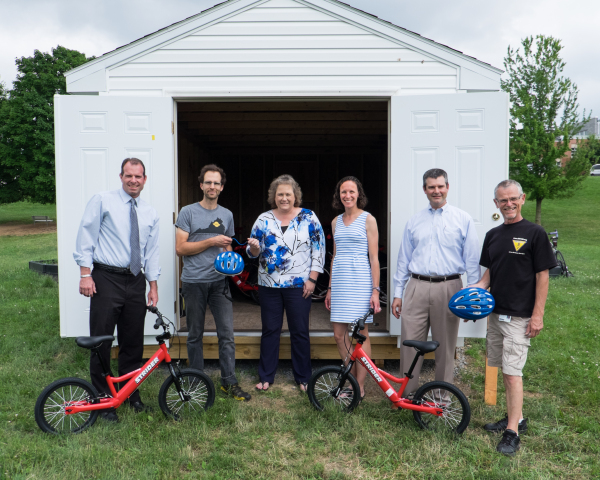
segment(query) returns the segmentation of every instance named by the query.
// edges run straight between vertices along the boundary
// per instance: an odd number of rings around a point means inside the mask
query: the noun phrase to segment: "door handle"
[[[495,212],[492,216],[492,218],[495,222],[496,221],[500,219],[500,214],[496,213]]]

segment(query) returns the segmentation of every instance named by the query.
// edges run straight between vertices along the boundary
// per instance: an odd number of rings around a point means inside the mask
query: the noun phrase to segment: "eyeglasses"
[[[220,182],[216,182],[208,181],[207,182],[203,182],[203,184],[210,187],[211,186],[220,187],[222,184]]]
[[[497,202],[501,205],[507,205],[510,200],[511,203],[515,203],[517,202],[521,199],[522,195],[517,196],[519,197],[512,197],[508,199],[504,199],[500,200],[496,199]]]

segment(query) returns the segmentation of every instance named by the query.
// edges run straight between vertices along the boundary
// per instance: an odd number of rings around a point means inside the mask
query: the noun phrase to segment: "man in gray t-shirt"
[[[226,179],[225,172],[218,166],[211,164],[203,167],[199,177],[200,187],[204,194],[202,201],[183,207],[176,222],[176,253],[183,258],[182,285],[182,292],[185,302],[188,333],[187,349],[190,367],[204,371],[203,341],[206,307],[210,306],[216,325],[219,347],[219,358],[221,370],[221,391],[237,400],[244,401],[250,400],[251,396],[239,387],[235,374],[235,349],[232,302],[229,290],[228,279],[214,270],[214,261],[217,255],[225,250],[231,251],[231,238],[234,234],[234,224],[232,212],[218,204],[218,198],[223,189]]]

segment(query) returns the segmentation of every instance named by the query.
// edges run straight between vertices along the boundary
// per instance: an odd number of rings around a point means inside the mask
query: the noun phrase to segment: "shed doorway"
[[[376,218],[379,230],[380,260],[382,267],[387,266],[388,237],[388,101],[286,101],[252,102],[177,102],[178,212],[183,206],[199,201],[202,197],[197,177],[204,164],[215,163],[226,171],[227,181],[218,203],[232,211],[235,223],[236,238],[242,242],[246,240],[258,215],[270,208],[267,202],[267,191],[271,181],[281,174],[290,174],[299,182],[303,193],[303,207],[315,211],[324,228],[326,236],[330,235],[332,221],[339,212],[332,208],[332,196],[337,183],[343,176],[354,175],[362,181],[369,202],[366,209]],[[260,307],[231,283],[234,305],[234,325],[236,336],[261,332]],[[329,313],[322,302],[313,302],[310,321],[311,335],[331,335]],[[374,321],[380,325],[369,330],[387,334],[389,308],[383,308]],[[180,296],[179,325],[182,332],[187,331],[183,301]],[[207,311],[206,332],[215,332],[214,320]],[[389,279],[385,268],[382,284]],[[329,239],[326,250],[333,248]],[[287,332],[287,324],[284,320],[283,330]]]

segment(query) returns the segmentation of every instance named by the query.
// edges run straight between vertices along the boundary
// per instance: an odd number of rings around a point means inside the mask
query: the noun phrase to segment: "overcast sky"
[[[599,38],[600,0],[581,0],[569,7],[561,0],[505,0],[501,2],[474,0],[345,0],[348,4],[431,39],[501,68],[508,45],[517,47],[524,36],[540,34],[551,35],[563,40],[563,57],[567,63],[564,73],[578,85],[580,109],[593,110],[594,116],[600,116],[600,43]],[[15,57],[32,56],[34,49],[46,52],[58,44],[91,55],[98,56],[168,25],[193,15],[220,2],[208,0],[0,0],[0,78],[9,88],[16,76]]]

